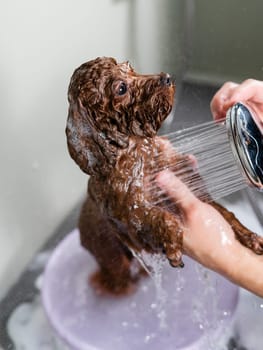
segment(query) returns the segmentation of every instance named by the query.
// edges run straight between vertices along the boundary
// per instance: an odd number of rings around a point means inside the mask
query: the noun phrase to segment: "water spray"
[[[185,157],[179,157],[174,159],[169,165],[169,169],[182,181],[186,184],[189,188],[198,198],[207,202],[219,199],[236,192],[249,186],[263,192],[263,138],[262,127],[248,107],[241,103],[237,103],[227,111],[226,119],[217,122],[211,121],[194,126],[189,128],[164,135],[170,148],[169,153],[171,149],[177,154]],[[154,160],[156,165],[154,170],[154,174],[151,174],[151,188],[158,197],[156,204],[169,199],[162,189],[156,189],[155,178],[160,171],[164,169],[161,165],[164,154],[158,154]],[[194,159],[194,162],[189,161],[190,158]],[[166,147],[164,152],[168,152]]]

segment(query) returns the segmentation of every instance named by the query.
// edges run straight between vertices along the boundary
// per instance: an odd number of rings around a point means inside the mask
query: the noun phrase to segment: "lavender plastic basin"
[[[215,273],[205,270],[188,258],[184,258],[185,268],[181,270],[174,269],[167,265],[163,272],[163,288],[157,295],[154,281],[148,277],[142,280],[136,292],[128,297],[115,298],[96,295],[88,283],[88,277],[96,268],[96,263],[91,255],[80,246],[78,230],[74,230],[55,249],[46,267],[42,292],[42,299],[47,316],[57,335],[65,345],[74,350],[141,350],[146,349],[157,350],[161,349],[200,350],[209,349],[212,344],[216,344],[212,349],[217,349],[220,343],[226,342],[231,332],[231,324],[238,300],[238,288]],[[162,304],[158,308],[158,297]]]

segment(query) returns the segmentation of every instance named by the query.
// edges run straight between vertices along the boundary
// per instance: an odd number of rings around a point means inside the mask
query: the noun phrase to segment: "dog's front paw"
[[[252,232],[249,234],[243,235],[239,233],[237,236],[240,242],[244,245],[249,248],[255,253],[259,255],[263,255],[263,237],[259,236],[256,234]]]
[[[149,211],[147,216],[143,218],[144,225],[145,229],[143,230],[141,235],[138,240],[142,242],[142,249],[145,249],[150,252],[155,253],[159,253],[161,250],[165,254],[170,263],[174,267],[183,267],[184,265],[182,261],[183,241],[183,236],[184,228],[183,224],[180,220],[180,218],[176,216],[172,213],[161,208],[155,207]]]
[[[168,229],[166,232],[165,237],[163,241],[163,249],[166,256],[169,262],[172,267],[184,267],[184,264],[182,260],[183,242],[183,233],[182,224],[176,220],[177,221],[174,220],[169,223],[168,219],[167,221]]]
[[[164,251],[169,262],[172,267],[184,267],[184,264],[182,260],[182,252],[181,247],[175,244],[164,244]]]
[[[263,237],[256,235],[254,236],[256,236],[254,240],[254,252],[257,254],[262,255],[263,253]]]

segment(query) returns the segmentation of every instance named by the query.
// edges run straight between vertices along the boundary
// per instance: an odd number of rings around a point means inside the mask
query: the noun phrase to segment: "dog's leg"
[[[170,263],[174,267],[183,266],[182,258],[183,240],[183,224],[171,213],[161,208],[155,207],[150,208],[145,208],[145,210],[140,209],[139,211],[131,214],[130,222],[133,222],[135,217],[142,224],[141,229],[137,230],[138,225],[134,221],[134,227],[129,229],[129,234],[131,235],[130,240],[134,242],[137,241],[137,244],[147,251],[155,253],[161,252],[165,253]]]
[[[257,234],[252,232],[242,225],[235,216],[232,212],[230,212],[222,206],[219,204],[214,202],[210,204],[212,204],[214,208],[218,210],[225,219],[231,226],[233,230],[238,241],[248,248],[249,248],[254,252],[259,255],[263,254],[263,237],[258,236]]]
[[[126,294],[131,291],[139,277],[139,271],[137,275],[131,269],[131,265],[133,257],[129,250],[122,243],[118,238],[117,234],[114,229],[106,219],[101,216],[96,206],[92,200],[88,198],[85,203],[82,209],[79,221],[80,236],[82,245],[94,256],[99,266],[99,270],[92,275],[90,281],[91,283],[98,293],[122,294]]]

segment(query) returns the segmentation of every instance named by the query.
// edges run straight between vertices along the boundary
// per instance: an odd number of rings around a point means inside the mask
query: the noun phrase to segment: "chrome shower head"
[[[249,185],[263,192],[263,135],[262,128],[257,123],[250,109],[242,103],[237,103],[227,111],[226,122],[230,143],[234,154],[248,180]]]

